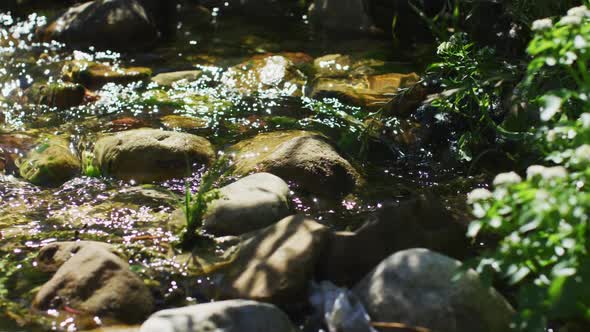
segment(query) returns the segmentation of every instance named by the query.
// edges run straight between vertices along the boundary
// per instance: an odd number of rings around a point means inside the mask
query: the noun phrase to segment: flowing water
[[[98,135],[138,127],[147,127],[180,130],[208,137],[218,150],[261,132],[294,128],[318,130],[340,143],[339,148],[366,173],[368,184],[364,192],[338,199],[323,199],[299,192],[297,183],[291,183],[293,208],[339,230],[354,229],[381,207],[427,192],[440,196],[447,205],[460,210],[462,195],[479,180],[467,177],[463,169],[425,148],[407,149],[372,141],[370,149],[361,149],[361,142],[349,138],[359,136],[358,128],[342,114],[362,119],[370,115],[369,111],[332,99],[320,100],[289,96],[288,91],[266,90],[247,97],[221,83],[226,69],[258,54],[290,52],[301,58],[337,53],[347,54],[358,60],[383,61],[382,72],[409,72],[421,70],[415,58],[400,56],[387,38],[348,34],[335,36],[313,31],[305,15],[294,14],[276,18],[250,18],[246,15],[232,15],[222,4],[205,13],[198,6],[184,5],[174,41],[160,43],[154,50],[122,53],[82,49],[74,51],[58,43],[37,43],[33,37],[36,28],[46,23],[49,11],[18,18],[8,13],[0,15],[0,148],[10,146],[4,153],[23,156],[38,137],[49,133],[71,136],[72,150],[81,155],[90,150]],[[0,313],[0,331],[16,329],[16,323],[29,324],[25,331],[41,325],[62,329],[72,328],[76,323],[63,317],[28,311],[34,289],[49,277],[35,271],[33,259],[40,246],[54,241],[88,239],[113,243],[127,254],[133,271],[152,284],[159,308],[207,299],[213,280],[190,277],[199,274],[199,266],[187,265],[187,258],[180,253],[170,254],[178,237],[165,226],[170,214],[181,205],[187,180],[194,192],[198,187],[202,170],[197,168],[189,178],[172,180],[147,186],[112,179],[79,176],[56,188],[34,186],[20,179],[15,165],[6,165],[5,174],[0,173],[0,269],[11,274],[7,279],[0,272]],[[109,84],[94,93],[99,97],[96,102],[61,110],[22,100],[23,91],[35,82],[51,82],[61,79],[63,63],[76,59],[106,62],[113,66],[147,66],[155,73],[199,68],[204,73],[197,81],[165,89],[146,83],[123,85]],[[192,126],[172,127],[164,120],[171,115],[189,116],[197,120]],[[214,260],[225,248],[208,246],[200,254],[203,260]],[[404,136],[405,120],[392,118],[388,132]]]

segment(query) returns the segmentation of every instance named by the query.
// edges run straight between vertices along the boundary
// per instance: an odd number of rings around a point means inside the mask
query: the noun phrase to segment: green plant
[[[514,85],[518,76],[516,67],[499,59],[492,48],[488,47],[479,48],[469,40],[466,33],[458,33],[451,36],[449,40],[440,44],[437,51],[440,61],[429,66],[427,70],[428,80],[438,83],[443,91],[434,98],[431,104],[439,114],[438,119],[442,118],[458,125],[457,131],[458,135],[455,146],[455,151],[460,160],[470,161],[480,152],[496,144],[499,139],[522,139],[525,134],[521,133],[514,133],[504,129],[500,124],[504,114],[502,100],[506,86]]]
[[[214,188],[215,184],[230,171],[229,162],[225,156],[222,156],[202,175],[198,189],[196,193],[192,194],[190,188],[190,183],[187,181],[185,185],[185,193],[183,210],[184,210],[186,221],[186,226],[181,238],[181,247],[186,248],[191,248],[198,237],[197,231],[201,226],[203,218],[207,210],[209,203],[219,198],[219,191]]]
[[[499,174],[494,181],[495,190],[476,189],[468,196],[477,220],[470,224],[469,235],[475,238],[480,232],[493,233],[501,237],[498,247],[484,252],[478,261],[478,270],[483,273],[491,272],[504,278],[519,289],[517,300],[519,316],[515,326],[519,331],[545,331],[548,322],[590,322],[590,213],[590,126],[590,76],[588,72],[590,43],[590,10],[582,6],[570,9],[560,20],[546,19],[535,21],[531,28],[536,33],[527,50],[532,58],[521,86],[530,100],[530,108],[537,111],[541,122],[534,129],[538,150],[542,152],[549,167],[535,165],[528,167],[525,181],[514,172]]]

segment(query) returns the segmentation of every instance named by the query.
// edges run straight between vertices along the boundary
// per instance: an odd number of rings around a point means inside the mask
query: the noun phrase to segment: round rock
[[[95,163],[103,175],[112,176],[124,180],[134,180],[140,183],[146,183],[165,180],[187,176],[190,168],[193,164],[209,165],[215,160],[215,154],[212,144],[206,139],[195,135],[154,129],[136,129],[117,133],[113,135],[104,137],[98,140],[94,149]]]

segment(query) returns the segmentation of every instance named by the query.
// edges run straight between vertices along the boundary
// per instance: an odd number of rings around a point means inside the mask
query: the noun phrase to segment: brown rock
[[[288,217],[269,227],[241,236],[242,242],[234,260],[224,272],[221,284],[221,297],[226,299],[237,298],[251,299],[278,304],[287,304],[306,299],[308,285],[313,275],[316,263],[329,229],[313,220],[300,215]]]
[[[48,248],[43,248],[38,259],[43,262],[43,269],[51,271],[58,267],[57,271],[51,279],[41,287],[33,302],[33,307],[39,310],[47,310],[52,308],[61,309],[65,306],[85,314],[111,318],[121,322],[130,323],[140,322],[152,312],[154,304],[151,294],[141,279],[131,272],[127,263],[102,244],[93,243],[84,243],[74,244],[68,242],[50,244]]]

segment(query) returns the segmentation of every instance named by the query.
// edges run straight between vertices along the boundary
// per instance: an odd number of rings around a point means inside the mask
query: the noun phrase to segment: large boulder
[[[383,260],[395,252],[411,248],[422,247],[437,251],[451,256],[460,258],[470,246],[469,241],[465,236],[466,228],[444,205],[440,200],[430,197],[421,197],[393,205],[383,207],[359,228],[354,232],[335,232],[330,234],[330,239],[318,265],[318,277],[323,280],[329,280],[340,285],[352,286],[362,278]]]
[[[93,242],[58,242],[46,246],[41,249],[38,258],[42,271],[56,271],[52,278],[40,288],[33,301],[33,307],[38,310],[59,309],[69,308],[90,315],[96,315],[102,318],[108,318],[127,323],[136,323],[141,321],[152,312],[154,305],[153,299],[149,290],[140,278],[130,271],[128,263],[115,254],[111,248],[104,244]]]
[[[140,332],[204,332],[208,331],[225,332],[243,332],[247,331],[266,332],[292,332],[296,331],[286,314],[273,305],[259,302],[243,300],[229,300],[217,302],[201,304],[180,308],[159,311],[154,314],[142,325]]]
[[[500,332],[509,331],[514,311],[508,302],[495,290],[484,285],[474,270],[463,271],[461,262],[427,249],[409,249],[392,255],[383,261],[352,290],[360,299],[373,321],[384,322],[398,322],[411,326],[421,326],[439,332]]]
[[[203,222],[203,227],[207,232],[217,235],[238,235],[266,227],[289,215],[289,206],[288,202],[289,188],[287,184],[277,176],[267,173],[258,173],[243,178],[218,190],[221,198],[209,203]]]
[[[246,95],[260,94],[274,96],[278,95],[285,96],[301,96],[306,82],[306,77],[294,64],[291,60],[284,56],[280,55],[269,55],[264,57],[254,57],[248,61],[229,68],[223,75],[221,79],[225,86]]]
[[[112,176],[124,180],[134,180],[140,183],[145,183],[183,177],[187,175],[188,170],[196,163],[202,165],[210,165],[216,157],[213,147],[209,141],[199,136],[183,133],[153,129],[134,129],[103,137],[96,142],[94,149],[95,165],[103,175]]]
[[[81,169],[81,163],[77,156],[73,153],[67,140],[56,136],[51,136],[41,140],[36,147],[29,152],[19,163],[20,175],[29,182],[39,185],[59,185],[77,175]]]
[[[260,134],[250,139],[242,141],[231,147],[230,152],[235,153],[235,173],[241,175],[256,172],[266,172],[271,173],[289,181],[293,181],[303,189],[312,193],[325,196],[348,193],[354,190],[362,181],[361,177],[352,165],[337,152],[329,140],[324,136],[315,132],[297,131],[280,131]]]
[[[227,299],[243,298],[278,304],[292,304],[298,301],[305,301],[309,283],[314,273],[315,266],[329,229],[313,220],[300,215],[288,217],[269,227],[242,236],[240,247],[230,266],[221,271],[219,297]]]
[[[154,23],[140,2],[136,0],[95,0],[71,7],[62,15],[50,23],[37,34],[42,41],[57,40],[78,47],[94,46],[99,48],[130,49],[152,45],[158,38],[158,31]]]
[[[97,89],[108,83],[126,84],[138,81],[146,81],[151,77],[152,73],[151,69],[144,67],[113,67],[105,64],[82,60],[69,61],[63,66],[62,71],[63,79],[70,81],[79,83],[90,89]]]

